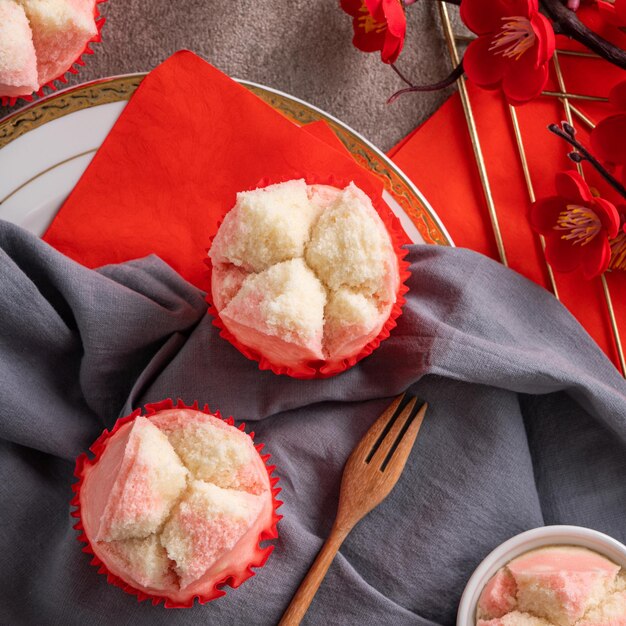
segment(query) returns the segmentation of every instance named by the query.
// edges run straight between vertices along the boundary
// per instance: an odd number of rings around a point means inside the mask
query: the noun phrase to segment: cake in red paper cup
[[[406,290],[403,281],[407,275],[399,223],[382,201],[376,203],[352,182],[306,180],[302,178],[268,185],[238,194],[235,206],[227,213],[212,242],[209,252],[211,275],[210,303],[222,335],[249,358],[259,361],[261,368],[300,378],[328,377],[342,372],[373,351],[396,324]]]
[[[82,55],[91,53],[89,44],[100,40],[100,32],[105,19],[100,17],[97,5],[106,0],[0,0],[0,98],[3,104],[13,104],[18,97],[30,100],[33,92],[41,92],[44,86],[54,87],[53,80],[65,80],[65,72],[75,73],[74,64],[83,65]]]
[[[262,445],[255,445],[252,438],[230,418],[226,420],[208,410],[168,401],[147,405],[145,415],[139,410],[117,421],[111,432],[105,431],[91,448],[95,458],[83,454],[77,461],[75,473],[79,480],[74,487],[76,494],[72,502],[77,508],[73,515],[79,519],[74,528],[82,531],[79,539],[87,544],[83,551],[93,554],[92,564],[99,566],[110,582],[143,600],[150,598],[155,605],[164,600],[166,607],[190,607],[197,598],[201,604],[225,594],[223,585],[237,586],[254,574],[251,567],[262,567],[273,549],[272,545],[261,547],[260,542],[277,537],[278,507],[276,477],[271,477],[274,466],[265,466],[269,455],[260,456]]]

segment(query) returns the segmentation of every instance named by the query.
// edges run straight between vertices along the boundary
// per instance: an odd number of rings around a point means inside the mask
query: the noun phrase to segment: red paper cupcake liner
[[[91,39],[87,41],[84,48],[78,56],[64,73],[57,77],[40,86],[38,90],[30,94],[17,96],[0,96],[0,105],[5,106],[14,106],[18,100],[22,100],[26,102],[32,102],[35,95],[43,98],[45,87],[55,92],[58,88],[55,84],[55,80],[67,85],[69,73],[73,75],[78,74],[79,70],[76,65],[83,67],[86,63],[82,56],[95,54],[91,48],[91,44],[100,43],[102,39],[101,32],[106,20],[100,13],[98,5],[108,0],[96,0],[94,7],[94,16],[97,32]]]
[[[259,370],[269,370],[279,375],[286,375],[299,379],[323,379],[337,375],[347,370],[378,348],[381,342],[388,338],[393,328],[397,327],[397,320],[402,313],[402,308],[405,302],[405,295],[409,289],[405,282],[410,277],[409,264],[405,259],[408,252],[403,246],[411,243],[396,216],[380,196],[373,198],[368,194],[391,239],[393,249],[398,260],[399,282],[396,299],[388,318],[378,335],[368,343],[354,356],[332,363],[317,360],[308,361],[300,367],[277,365],[269,360],[257,350],[242,343],[227,329],[212,299],[212,263],[210,257],[206,257],[204,261],[209,269],[208,286],[206,301],[211,305],[208,310],[213,318],[213,325],[220,329],[220,336],[228,341],[247,358],[258,362]],[[322,184],[344,189],[350,182],[332,175],[326,177],[310,174],[304,174],[280,179],[263,179],[253,188],[260,188],[294,179],[304,178],[308,185]],[[221,219],[217,228],[221,227]],[[213,243],[214,235],[209,243]]]
[[[284,503],[276,498],[282,488],[276,487],[279,480],[279,476],[272,476],[276,466],[267,464],[271,454],[261,454],[265,444],[256,442],[254,446],[266,467],[269,479],[273,502],[272,518],[269,527],[262,530],[256,542],[256,552],[254,557],[236,571],[215,582],[213,588],[206,594],[193,596],[188,602],[175,602],[164,596],[149,594],[134,587],[118,576],[112,573],[95,553],[82,525],[80,493],[84,478],[85,469],[96,464],[105,450],[107,440],[112,436],[124,425],[142,415],[148,419],[160,411],[176,408],[196,410],[221,419],[229,425],[234,426],[234,417],[223,418],[218,411],[212,412],[206,404],[200,409],[197,400],[191,405],[187,405],[179,398],[175,404],[170,398],[159,402],[146,404],[144,414],[140,408],[124,417],[118,419],[110,432],[106,428],[89,449],[94,454],[92,459],[85,452],[77,458],[74,474],[78,481],[71,486],[75,494],[70,503],[75,508],[70,515],[78,520],[72,527],[79,532],[76,540],[87,545],[82,548],[82,552],[93,555],[90,564],[98,568],[98,573],[106,576],[109,583],[118,587],[127,593],[136,596],[138,603],[149,599],[154,606],[164,601],[164,608],[187,608],[192,607],[196,599],[203,604],[225,595],[224,585],[236,588],[257,573],[252,569],[264,566],[275,546],[260,547],[261,542],[278,538],[277,524],[283,517],[276,511]],[[245,423],[238,426],[239,431],[245,432]],[[254,442],[254,432],[249,432],[249,436]]]

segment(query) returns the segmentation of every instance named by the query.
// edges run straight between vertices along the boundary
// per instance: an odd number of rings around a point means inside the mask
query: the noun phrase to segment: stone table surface
[[[73,84],[111,75],[150,70],[178,49],[187,48],[197,53],[231,76],[246,79],[285,91],[318,106],[347,123],[383,150],[387,150],[432,114],[450,93],[450,89],[441,92],[410,94],[391,105],[386,104],[387,98],[404,85],[391,68],[381,62],[378,53],[367,54],[357,51],[351,44],[352,33],[351,18],[340,9],[337,0],[176,0],[109,0],[100,7],[107,20],[103,32],[103,43],[94,46],[95,54],[87,58],[87,65],[68,81]],[[416,83],[433,83],[449,74],[450,65],[440,29],[435,1],[420,0],[408,8],[408,29],[406,43],[397,65]],[[15,110],[10,108],[0,108],[0,117]]]

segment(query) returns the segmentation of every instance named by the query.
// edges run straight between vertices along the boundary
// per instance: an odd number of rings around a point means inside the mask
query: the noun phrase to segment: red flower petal
[[[531,100],[539,95],[545,86],[548,79],[548,64],[545,63],[535,68],[535,59],[528,52],[521,56],[518,61],[512,60],[509,66],[502,82],[502,86],[505,94],[510,103],[516,105],[522,104]]]
[[[597,7],[600,14],[606,21],[612,24],[618,24],[614,5],[607,2],[602,1],[597,3]]]
[[[553,28],[549,20],[543,14],[537,13],[531,17],[531,24],[537,38],[537,54],[536,67],[552,58],[555,48],[555,36]]]
[[[507,68],[507,60],[502,54],[495,54],[489,50],[492,44],[490,35],[479,37],[470,43],[465,53],[463,64],[467,77],[481,87],[486,88],[494,88],[499,84]]]
[[[612,105],[619,109],[626,110],[626,80],[624,80],[614,86],[611,90],[609,95],[609,99]],[[626,0],[625,0],[624,4],[626,12]]]
[[[626,26],[626,0],[615,0],[614,4],[604,1],[599,1],[596,5],[601,16],[609,23],[620,28]]]
[[[388,35],[385,39],[383,47],[381,51],[381,60],[385,63],[394,63],[397,59],[402,49],[403,45],[403,40]]]
[[[382,5],[385,19],[389,33],[403,40],[406,32],[406,18],[404,10],[399,0],[384,0]]]
[[[368,11],[377,22],[383,23],[386,21],[383,6],[383,0],[364,0],[365,5]]]
[[[616,237],[619,230],[620,221],[620,217],[616,207],[609,201],[599,197],[594,199],[593,208],[600,220],[609,238],[613,238]]]
[[[505,3],[501,0],[462,0],[460,6],[460,16],[465,26],[478,35],[483,35],[492,33],[498,30],[501,26],[502,8]]]
[[[362,0],[340,0],[340,6],[343,11],[352,16],[356,17],[362,5]]]
[[[588,244],[582,247],[584,250],[581,263],[584,277],[590,279],[601,274],[608,269],[611,253],[610,244],[608,239],[604,233],[600,233]]]
[[[615,12],[617,18],[620,26],[626,26],[626,0],[615,0],[614,4]]]
[[[386,31],[371,31],[367,33],[359,26],[357,26],[355,19],[354,28],[354,35],[352,43],[358,49],[364,52],[375,52],[383,49],[386,36]]]
[[[402,49],[406,30],[406,16],[399,0],[383,0],[383,6],[387,29],[385,40],[381,52],[381,58],[384,63],[394,63],[397,59]]]
[[[592,148],[600,160],[607,161],[613,164],[622,164],[626,163],[626,142],[623,137],[626,137],[626,114],[621,113],[605,118],[592,130],[590,138]]]
[[[517,15],[522,15],[526,17],[530,18],[539,11],[539,0],[512,0],[511,4],[515,5],[516,9],[520,12],[514,14]]]
[[[586,182],[578,172],[573,170],[569,171],[556,173],[555,183],[557,194],[568,201],[586,206],[592,203],[593,197]]]
[[[562,238],[561,231],[553,231],[553,234],[546,235],[546,246],[545,253],[546,259],[550,266],[557,271],[565,273],[576,270],[582,263],[583,247],[579,245],[573,245],[570,240],[566,240]]]
[[[503,23],[502,18],[514,16],[521,16],[529,18],[538,11],[538,0],[462,0],[460,7],[460,16],[465,25],[477,35],[490,34],[500,30]]]
[[[531,205],[528,216],[532,228],[537,232],[544,235],[552,233],[557,222],[559,214],[566,209],[566,202],[561,196],[553,196],[539,199]]]

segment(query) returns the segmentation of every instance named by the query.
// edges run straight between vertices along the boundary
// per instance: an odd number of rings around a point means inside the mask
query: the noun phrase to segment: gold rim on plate
[[[386,189],[395,199],[414,224],[426,243],[442,245],[453,245],[448,233],[426,200],[404,174],[367,141],[336,119],[320,110],[298,99],[272,89],[246,81],[238,80],[241,84],[290,120],[299,125],[322,120],[328,124],[356,161],[380,177]],[[0,149],[26,133],[48,122],[80,110],[104,104],[122,101],[128,101],[147,73],[138,73],[129,75],[106,78],[70,88],[29,105],[0,121]]]

